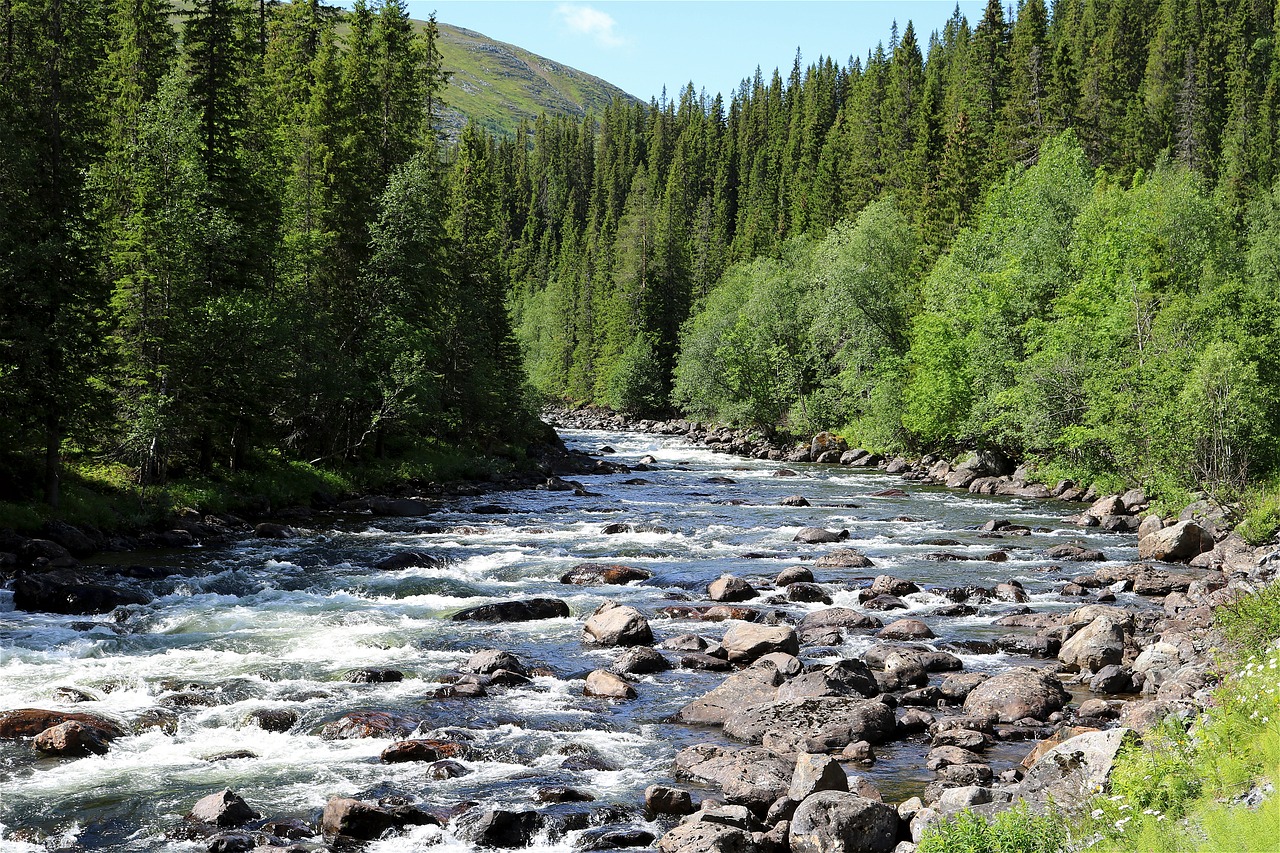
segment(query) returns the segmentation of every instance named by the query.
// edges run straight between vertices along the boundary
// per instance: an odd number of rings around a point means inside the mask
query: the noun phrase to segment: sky
[[[573,0],[406,0],[412,18],[425,19],[434,9],[438,21],[467,28],[599,77],[644,100],[661,96],[664,86],[672,98],[689,82],[713,96],[717,91],[727,96],[759,66],[768,77],[776,66],[787,75],[799,47],[804,65],[829,55],[843,65],[852,54],[863,57],[880,42],[888,43],[893,21],[903,30],[908,20],[914,21],[922,51],[927,50],[928,34],[941,28],[957,6],[955,0],[795,0],[593,0],[584,3]],[[978,23],[985,3],[980,0],[962,0],[958,5],[973,26]]]

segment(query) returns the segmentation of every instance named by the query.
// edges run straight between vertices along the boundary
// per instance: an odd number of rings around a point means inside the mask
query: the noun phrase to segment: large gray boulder
[[[793,541],[809,544],[833,543],[845,540],[849,537],[849,531],[846,529],[838,531],[832,531],[815,527],[804,527],[796,534]]]
[[[823,791],[806,798],[797,809],[790,826],[790,853],[888,853],[894,849],[897,840],[899,821],[897,810],[893,806],[845,792]]]
[[[995,714],[1001,722],[1014,722],[1026,718],[1044,720],[1051,714],[1062,709],[1071,698],[1062,683],[1055,675],[1033,667],[1021,667],[998,675],[976,686],[968,695],[964,704],[965,712],[972,715]]]
[[[1069,669],[1095,672],[1105,666],[1121,663],[1124,653],[1125,633],[1121,625],[1107,615],[1101,615],[1079,630],[1063,643],[1059,651],[1058,658]]]
[[[893,710],[876,700],[841,697],[816,697],[776,701],[765,705],[743,708],[725,721],[725,734],[748,742],[759,743],[770,733],[781,735],[785,740],[812,741],[828,749],[838,749],[860,740],[879,744],[894,734],[896,724]]]
[[[761,748],[752,747],[736,750],[711,744],[701,744],[681,750],[675,757],[674,777],[716,786],[723,792],[726,801],[747,807],[762,816],[774,801],[788,792],[793,777],[793,764],[774,753]]]
[[[775,667],[766,665],[757,665],[728,677],[719,686],[684,706],[677,714],[678,719],[688,724],[720,725],[743,708],[767,704],[775,700],[779,685],[783,683],[783,677]]]
[[[800,752],[797,757],[790,787],[788,793],[789,798],[797,802],[801,802],[818,791],[849,791],[848,776],[834,757]]]
[[[696,822],[677,825],[659,841],[657,847],[663,853],[756,853],[759,849],[751,833],[739,828],[719,823],[705,822]]]
[[[605,602],[588,619],[584,626],[585,635],[592,642],[599,645],[616,646],[649,645],[654,640],[648,620],[634,608],[617,604],[613,602]]]
[[[1094,793],[1108,790],[1112,770],[1117,756],[1122,747],[1135,736],[1129,728],[1117,728],[1105,731],[1090,731],[1068,739],[1044,753],[1030,768],[1016,789],[1016,796],[1035,803],[1043,803],[1051,799],[1060,807],[1068,808],[1088,802]]]
[[[1186,520],[1148,534],[1139,540],[1139,558],[1174,562],[1189,560],[1214,548],[1214,538],[1209,532],[1194,521]]]
[[[769,626],[751,623],[741,622],[733,624],[723,637],[721,644],[731,662],[749,662],[768,654],[779,652],[795,655],[799,654],[799,642],[795,630],[787,626]]]
[[[846,659],[813,671],[797,675],[789,680],[778,689],[776,698],[780,700],[830,696],[850,696],[862,698],[876,697],[880,691],[877,679],[864,662],[853,659]]]

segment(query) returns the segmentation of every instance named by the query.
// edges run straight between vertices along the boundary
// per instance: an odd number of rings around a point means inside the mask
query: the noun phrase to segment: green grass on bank
[[[1233,851],[1280,852],[1280,752],[1280,652],[1275,643],[1280,634],[1280,582],[1216,613],[1216,623],[1229,648],[1220,651],[1220,679],[1203,713],[1192,721],[1171,717],[1122,752],[1113,771],[1110,790],[1099,794],[1075,815],[1034,818],[1015,809],[981,829],[974,823],[988,823],[970,814],[941,825],[921,842],[921,852],[987,850],[993,853],[1041,853],[1089,850],[1104,853],[1222,853]],[[986,847],[975,846],[974,838],[985,839]]]
[[[284,458],[274,453],[255,457],[246,471],[217,470],[206,476],[180,478],[163,485],[139,486],[130,466],[84,459],[69,461],[63,472],[61,505],[55,509],[36,502],[0,502],[0,527],[27,533],[37,532],[50,519],[109,532],[137,530],[158,524],[175,513],[189,508],[202,513],[263,513],[292,506],[311,506],[318,498],[331,499],[392,489],[403,484],[421,485],[462,480],[485,480],[514,471],[521,463],[514,455],[490,455],[451,446],[422,446],[402,451],[393,458],[359,465],[325,466]]]

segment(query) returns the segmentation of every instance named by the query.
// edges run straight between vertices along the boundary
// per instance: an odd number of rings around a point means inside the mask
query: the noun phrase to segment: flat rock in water
[[[779,797],[787,793],[793,774],[793,763],[770,751],[760,748],[733,749],[709,744],[702,744],[681,750],[676,756],[674,774],[677,778],[686,779],[718,787],[724,794],[728,802],[745,806],[762,814]]]
[[[748,623],[735,623],[725,634],[721,644],[731,662],[749,662],[768,654],[779,652],[795,655],[799,654],[799,642],[795,630],[786,626],[770,626]]]
[[[832,551],[817,558],[814,563],[817,568],[868,568],[874,565],[870,559],[860,552],[853,549],[842,548]]]
[[[438,565],[441,561],[432,555],[419,551],[402,551],[388,556],[374,563],[374,568],[386,571],[391,571],[414,567],[429,567]]]
[[[973,688],[965,700],[964,709],[969,714],[995,714],[1000,722],[1010,723],[1027,718],[1043,720],[1056,711],[1061,710],[1070,699],[1070,695],[1057,677],[1051,673],[1032,667],[1021,667],[997,675]]]
[[[711,582],[708,586],[708,595],[711,601],[728,603],[745,601],[757,597],[758,593],[752,585],[746,581],[733,575],[725,575]]]
[[[821,629],[839,628],[844,629],[872,629],[882,627],[883,623],[876,618],[850,608],[833,607],[808,613],[801,621],[797,627],[797,632],[806,633]]]
[[[325,740],[343,740],[382,737],[393,738],[404,737],[416,728],[418,721],[402,716],[385,712],[355,712],[343,716],[337,720],[326,724],[321,728],[320,737]]]
[[[0,739],[14,739],[22,737],[33,737],[50,728],[68,721],[76,721],[94,728],[104,733],[108,740],[125,735],[125,730],[123,726],[107,718],[96,714],[77,712],[66,712],[31,708],[0,711]]]
[[[151,597],[141,591],[111,586],[98,582],[91,576],[71,570],[59,570],[37,574],[24,574],[13,582],[14,607],[18,610],[55,613],[67,615],[85,615],[107,613],[119,606],[150,603]]]
[[[619,585],[652,579],[652,573],[646,570],[621,564],[604,564],[582,563],[575,566],[559,578],[562,584],[587,585]]]
[[[845,540],[849,537],[849,530],[833,531],[815,527],[804,527],[796,534],[793,541],[809,544],[833,543]]]
[[[453,614],[451,618],[456,621],[516,622],[569,617],[570,613],[567,603],[559,599],[551,598],[532,598],[534,599],[499,602],[468,608]]]
[[[777,669],[770,667],[752,667],[726,678],[720,685],[689,703],[677,712],[677,719],[689,724],[719,725],[744,708],[767,704],[775,699],[779,686],[784,679]]]
[[[777,701],[761,706],[743,708],[725,721],[725,732],[732,737],[752,743],[759,743],[768,732],[775,732],[840,748],[850,743],[865,740],[873,744],[882,742],[894,733],[896,725],[893,710],[877,700],[842,697],[817,697]]]
[[[635,688],[628,682],[616,674],[603,670],[594,670],[587,677],[584,689],[584,695],[591,697],[617,699],[634,699],[637,695]]]

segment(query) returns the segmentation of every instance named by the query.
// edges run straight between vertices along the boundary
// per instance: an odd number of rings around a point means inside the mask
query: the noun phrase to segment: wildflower
[[[1097,819],[1101,817],[1104,813],[1103,809],[1098,808],[1093,810],[1090,814],[1091,818]]]
[[[1110,797],[1109,796],[1109,800],[1113,802],[1118,802],[1124,799],[1123,795],[1117,794]],[[1145,778],[1149,779],[1152,777],[1148,776]]]
[[[1125,826],[1131,819],[1131,817],[1127,817],[1117,820],[1114,824],[1115,828],[1119,831],[1123,832]]]

